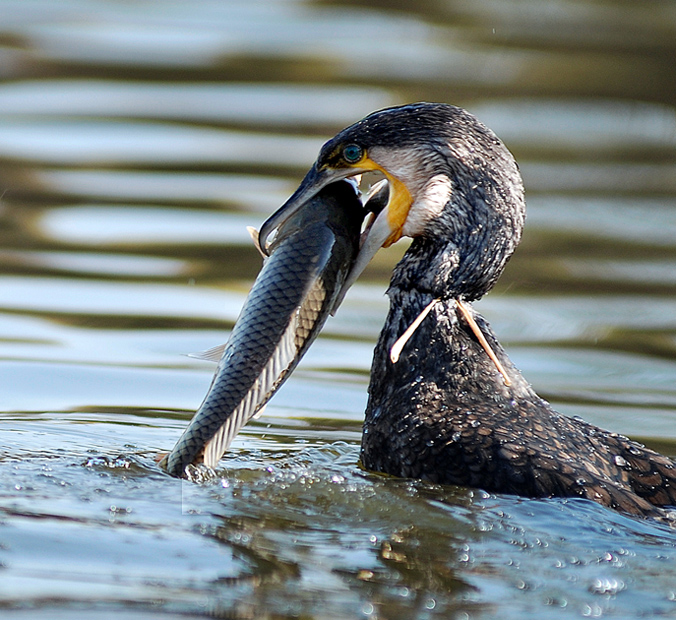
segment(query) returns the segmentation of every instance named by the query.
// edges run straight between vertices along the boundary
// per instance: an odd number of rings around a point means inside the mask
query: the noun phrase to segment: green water
[[[295,373],[260,417],[239,435],[214,478],[195,485],[162,475],[153,459],[171,448],[208,388],[213,366],[186,356],[224,342],[261,263],[244,227],[257,226],[292,192],[326,138],[376,108],[417,100],[441,100],[467,107],[497,132],[517,156],[526,184],[529,212],[524,240],[494,292],[478,304],[525,376],[559,410],[636,438],[676,456],[676,3],[671,2],[513,1],[346,2],[230,1],[0,0],[0,614],[4,618],[352,618],[385,619],[449,618],[676,617],[676,534],[662,525],[629,518],[585,501],[531,500],[380,477],[359,470],[357,462],[372,350],[388,307],[384,288],[402,247],[382,252],[354,288]]]

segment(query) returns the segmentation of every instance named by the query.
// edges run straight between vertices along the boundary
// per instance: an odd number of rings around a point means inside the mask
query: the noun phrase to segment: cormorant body
[[[525,221],[525,201],[521,176],[513,156],[495,134],[466,110],[445,104],[419,103],[377,111],[339,133],[324,145],[318,159],[294,195],[261,229],[261,238],[317,191],[331,181],[369,171],[380,171],[389,181],[390,200],[367,232],[353,271],[359,272],[379,248],[407,235],[414,240],[394,271],[389,289],[390,310],[374,353],[360,459],[366,470],[531,497],[583,497],[631,514],[657,516],[667,514],[658,507],[676,505],[676,472],[673,461],[627,438],[557,412],[533,390],[507,356],[486,321],[473,310],[470,302],[480,298],[492,288],[519,242]],[[409,338],[396,362],[391,359],[392,346],[433,301],[432,309]],[[504,368],[506,378],[488,354],[490,348]],[[473,329],[461,306],[473,316],[479,328]],[[476,329],[489,341],[482,346]]]
[[[408,342],[396,364],[388,357],[392,344],[429,302],[429,294],[398,289],[396,273],[389,291],[391,308],[374,354],[361,450],[361,462],[366,469],[403,477],[481,488],[487,491],[533,497],[582,497],[631,514],[662,516],[657,506],[676,505],[676,471],[671,460],[621,435],[610,433],[576,418],[560,414],[536,394],[504,352],[486,321],[476,312],[475,319],[508,374],[512,385],[505,383],[452,300],[439,302]]]

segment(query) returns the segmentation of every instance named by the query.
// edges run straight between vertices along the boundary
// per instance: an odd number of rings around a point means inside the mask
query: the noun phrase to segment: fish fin
[[[221,359],[225,350],[226,344],[222,344],[201,352],[188,354],[187,356],[194,359],[198,359],[218,363]]]
[[[298,324],[297,316],[294,316],[287,327],[270,359],[250,389],[239,404],[211,439],[204,445],[204,464],[208,467],[215,468],[218,462],[226,451],[234,438],[243,426],[253,418],[261,414],[269,398],[294,362],[298,351],[295,341]]]
[[[496,368],[503,378],[504,385],[509,386],[512,384],[509,376],[499,360],[474,319],[471,311],[460,299],[456,299],[456,306],[461,312],[473,332],[491,360],[495,364]]]
[[[259,232],[257,229],[251,226],[247,226],[246,228],[249,233],[256,248],[263,258],[263,259],[267,259],[268,257],[263,251],[260,245]]]
[[[418,316],[397,340],[391,348],[390,351],[390,359],[393,364],[397,363],[403,348],[425,318],[437,303],[442,300],[435,298],[428,304]]]
[[[267,404],[264,404],[263,406],[259,408],[257,412],[253,415],[251,419],[259,419],[263,414],[267,406]]]

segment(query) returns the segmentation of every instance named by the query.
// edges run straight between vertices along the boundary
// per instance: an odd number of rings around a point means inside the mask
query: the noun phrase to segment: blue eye
[[[349,144],[344,147],[343,152],[343,157],[346,162],[350,164],[353,164],[357,162],[362,158],[363,152],[362,148],[356,144]]]

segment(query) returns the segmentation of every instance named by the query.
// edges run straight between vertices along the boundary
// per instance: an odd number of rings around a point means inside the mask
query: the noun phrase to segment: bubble
[[[373,614],[375,610],[374,606],[370,603],[364,603],[361,608],[362,613],[367,616],[369,616]]]

